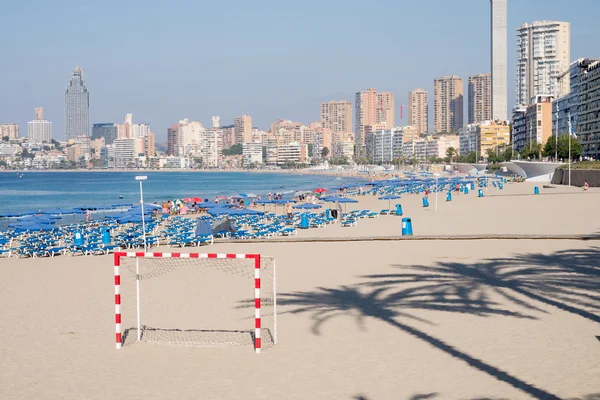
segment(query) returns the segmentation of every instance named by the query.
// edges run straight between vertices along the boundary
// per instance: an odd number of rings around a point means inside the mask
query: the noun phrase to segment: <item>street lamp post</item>
[[[438,179],[440,174],[439,173],[435,173],[436,181],[435,202],[435,212],[439,211],[438,210],[438,190],[439,192]]]
[[[143,191],[142,182],[146,180],[147,180],[147,176],[136,176],[135,178],[140,184],[140,202],[141,210],[142,228],[144,251],[145,253],[147,250],[146,238],[145,225],[144,205],[143,200]]]
[[[136,258],[136,298],[137,320],[137,340],[140,341],[141,339],[141,321],[140,298],[140,285],[139,262],[139,258]],[[144,248],[144,252],[148,251],[147,250],[146,241],[144,207],[143,198],[142,181],[147,180],[147,176],[136,176],[135,178],[140,184],[140,201],[142,221],[142,232]]]

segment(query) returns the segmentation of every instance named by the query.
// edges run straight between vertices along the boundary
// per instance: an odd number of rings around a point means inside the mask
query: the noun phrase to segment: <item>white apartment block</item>
[[[113,142],[113,165],[116,167],[126,167],[133,163],[137,156],[136,139],[130,138],[125,138],[121,139],[115,139]]]
[[[531,103],[531,99],[540,96],[549,96],[558,97],[559,87],[557,77],[569,68],[570,60],[570,26],[569,22],[547,21],[536,21],[531,24],[525,24],[517,29],[516,82],[516,105],[527,105]]]
[[[269,165],[283,165],[287,163],[301,163],[306,161],[308,150],[308,146],[304,144],[300,144],[299,142],[292,142],[294,143],[267,146],[267,156],[266,163]]]
[[[367,138],[367,156],[376,163],[381,163],[392,162],[395,158],[400,157],[402,153],[403,137],[403,133],[402,129],[393,129],[389,130],[381,130],[369,134]]]
[[[459,153],[465,156],[472,152],[477,152],[477,144],[478,124],[469,124],[460,129],[459,134]]]
[[[200,153],[202,157],[204,168],[217,168],[218,166],[219,160],[222,155],[223,146],[222,133],[220,129],[216,128],[210,128],[201,133],[201,146]]]
[[[182,157],[200,157],[201,155],[202,134],[205,130],[202,124],[196,121],[189,121],[187,118],[178,123],[177,138],[177,145],[175,151],[175,155]]]
[[[242,160],[244,168],[254,164],[263,165],[263,148],[262,143],[258,142],[253,143],[243,143],[243,156]]]
[[[48,121],[44,120],[34,120],[28,122],[28,142],[33,143],[51,142],[52,138],[52,123]]]

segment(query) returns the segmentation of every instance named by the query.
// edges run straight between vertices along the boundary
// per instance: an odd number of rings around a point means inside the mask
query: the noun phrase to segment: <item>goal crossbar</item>
[[[262,345],[261,340],[261,254],[239,254],[217,253],[180,253],[158,252],[114,252],[114,283],[115,305],[115,317],[116,349],[122,348],[123,338],[121,326],[121,277],[120,270],[122,258],[170,258],[193,259],[242,259],[253,260],[254,267],[254,346],[256,353],[260,353]],[[137,305],[137,324],[138,340],[140,340],[140,299],[139,286],[140,276],[139,269],[136,269]],[[275,287],[273,287],[274,296],[273,300],[274,318],[276,318],[276,306]],[[275,327],[274,339],[276,342],[276,329]]]

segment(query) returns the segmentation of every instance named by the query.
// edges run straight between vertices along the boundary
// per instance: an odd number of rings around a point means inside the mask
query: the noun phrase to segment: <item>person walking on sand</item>
[[[291,204],[288,202],[286,202],[286,208],[287,218],[291,220],[292,218],[292,214],[293,212]]]
[[[86,219],[86,223],[90,222],[91,218],[91,212],[88,208],[88,210],[86,210],[86,214],[85,219]]]

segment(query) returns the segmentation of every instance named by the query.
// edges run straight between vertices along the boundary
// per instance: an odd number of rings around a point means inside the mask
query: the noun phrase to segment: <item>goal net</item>
[[[208,254],[119,252],[114,254],[115,276],[115,301],[116,347],[127,346],[139,341],[171,346],[215,347],[244,346],[253,346],[257,352],[276,343],[276,286],[275,263],[273,258],[254,254]]]

